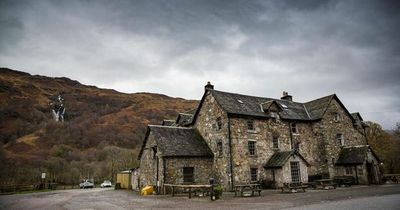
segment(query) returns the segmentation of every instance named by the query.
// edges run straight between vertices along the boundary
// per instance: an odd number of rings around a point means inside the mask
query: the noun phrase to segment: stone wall
[[[261,180],[265,179],[266,175],[266,171],[263,167],[275,151],[284,150],[291,150],[290,139],[290,135],[289,130],[285,122],[280,121],[279,119],[275,122],[269,119],[252,119],[254,123],[254,130],[248,130],[246,121],[252,118],[231,118],[231,126],[232,148],[234,179],[235,183],[250,183],[250,168],[258,168],[258,179]],[[256,151],[255,155],[249,155],[248,142],[250,141],[255,141]],[[279,149],[274,149],[272,141],[273,137],[278,135]]]
[[[227,114],[216,101],[210,92],[207,92],[202,106],[197,117],[197,119],[194,125],[203,137],[214,154],[214,158],[212,170],[210,171],[214,176],[215,181],[223,186],[224,190],[230,189],[231,182],[230,181],[230,150],[228,138],[228,118]],[[218,142],[222,142],[222,155],[219,155],[217,146]],[[221,129],[218,129],[217,118],[221,118]]]
[[[343,134],[344,142],[344,146],[350,146],[365,145],[366,143],[365,137],[363,135],[358,129],[353,126],[353,123],[350,117],[340,105],[336,100],[332,100],[322,119],[319,123],[319,133],[321,133],[323,137],[323,141],[325,146],[325,151],[320,151],[326,155],[322,159],[317,166],[319,170],[329,174],[331,178],[335,175],[335,163],[338,158],[340,151],[343,146],[339,144],[336,140],[336,135],[339,133]],[[336,112],[340,115],[340,120],[334,120]]]
[[[194,167],[194,184],[209,184],[209,180],[213,177],[212,171],[213,159],[211,158],[165,158],[165,164],[166,172],[165,183],[172,184],[183,184],[183,167]]]
[[[153,151],[151,148],[156,145],[156,142],[153,135],[150,133],[141,158],[140,160],[140,164],[141,172],[139,176],[140,184],[140,186],[144,186],[149,185],[156,186],[157,184],[157,159],[159,168],[162,167],[162,164],[159,157],[161,156],[160,152],[157,152],[157,155],[155,159],[153,156]],[[162,174],[159,169],[159,175]],[[159,179],[160,181],[160,176]]]

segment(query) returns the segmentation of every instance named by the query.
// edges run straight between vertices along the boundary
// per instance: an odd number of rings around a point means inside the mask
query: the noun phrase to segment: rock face
[[[309,176],[314,175],[332,178],[337,175],[342,175],[343,169],[335,165],[341,151],[345,147],[352,147],[367,144],[360,119],[353,117],[335,95],[328,96],[311,102],[305,103],[292,102],[292,97],[287,94],[281,100],[247,96],[216,91],[208,85],[198,108],[192,119],[192,123],[185,125],[195,128],[201,135],[214,155],[212,160],[200,163],[194,160],[180,159],[171,160],[171,168],[166,174],[171,181],[177,183],[182,182],[182,166],[202,164],[203,168],[195,170],[199,173],[199,179],[213,178],[226,189],[232,189],[232,185],[248,183],[255,181],[274,181],[278,186],[285,182],[291,182],[296,180],[293,176],[294,165],[299,167],[299,181],[307,182]],[[287,159],[276,169],[266,169],[265,165],[272,156],[281,151],[297,151]],[[205,176],[204,172],[208,168],[210,177]],[[142,157],[142,163],[146,161]]]

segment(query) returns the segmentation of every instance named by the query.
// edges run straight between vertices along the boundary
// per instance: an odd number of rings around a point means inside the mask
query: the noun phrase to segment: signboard
[[[42,179],[45,179],[46,175],[46,173],[42,173],[41,176]]]

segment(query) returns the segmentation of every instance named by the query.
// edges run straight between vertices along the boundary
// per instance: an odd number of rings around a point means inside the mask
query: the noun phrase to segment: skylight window
[[[289,108],[284,104],[281,104],[281,106],[285,109]]]
[[[238,102],[242,104],[243,104],[243,101],[239,99],[237,99]]]

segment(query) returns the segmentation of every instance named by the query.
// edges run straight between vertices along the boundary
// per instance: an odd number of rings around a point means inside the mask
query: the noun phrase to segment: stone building
[[[197,109],[191,113],[181,113],[175,121],[164,120],[161,126],[154,126],[150,125],[139,155],[141,171],[141,181],[143,185],[161,186],[165,183],[173,183],[178,184],[188,182],[192,183],[205,184],[212,178],[226,189],[231,189],[236,184],[255,182],[273,182],[277,187],[284,182],[307,182],[310,176],[329,178],[343,174],[355,176],[359,183],[375,182],[379,176],[379,160],[368,146],[364,131],[365,126],[359,113],[350,113],[335,94],[304,103],[292,101],[293,97],[286,92],[279,99],[251,96],[214,90],[214,86],[209,83],[205,87],[205,91]],[[353,154],[352,148],[358,151],[362,148],[368,148],[359,152],[363,158],[357,158],[357,163],[351,162]],[[354,167],[351,174],[348,166]]]

